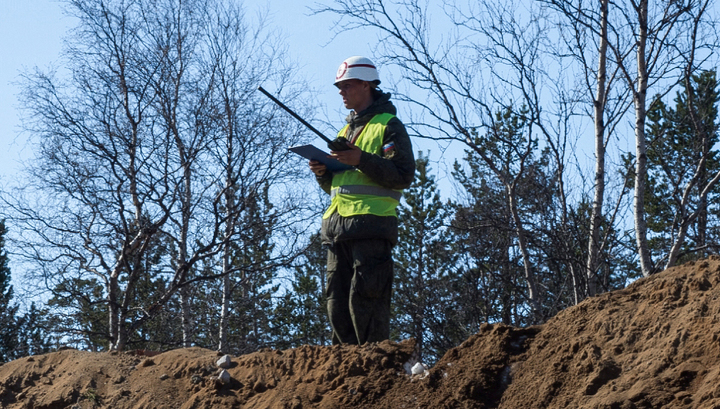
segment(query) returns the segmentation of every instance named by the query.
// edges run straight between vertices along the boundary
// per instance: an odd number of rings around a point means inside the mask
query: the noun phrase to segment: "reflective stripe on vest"
[[[402,192],[377,186],[365,185],[349,185],[347,186],[341,186],[332,190],[331,193],[331,199],[335,197],[338,194],[346,194],[369,195],[389,197],[399,201],[402,196]]]
[[[358,169],[354,169],[341,172],[333,175],[331,191],[331,204],[322,217],[325,219],[336,212],[345,217],[366,214],[382,216],[397,216],[396,209],[402,195],[402,191],[384,188]],[[388,113],[384,113],[375,116],[368,122],[356,139],[354,144],[365,152],[382,156],[382,146],[387,123],[396,116]],[[348,126],[339,131],[338,136],[345,136]]]

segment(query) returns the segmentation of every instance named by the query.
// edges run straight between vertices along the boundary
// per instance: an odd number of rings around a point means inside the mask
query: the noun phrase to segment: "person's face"
[[[367,82],[354,79],[350,79],[338,83],[339,93],[342,96],[344,105],[348,109],[359,112],[369,105],[368,101],[372,101],[369,84]]]

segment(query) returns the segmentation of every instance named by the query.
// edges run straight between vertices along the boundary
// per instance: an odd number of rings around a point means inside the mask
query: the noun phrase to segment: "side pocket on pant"
[[[341,281],[341,276],[338,271],[339,265],[336,250],[331,247],[328,250],[327,254],[326,271],[325,296],[330,299],[348,297],[347,291],[349,290],[342,291],[343,284]]]
[[[389,259],[379,264],[358,266],[352,279],[352,288],[355,293],[364,298],[381,298],[388,289],[391,284],[393,269],[393,260]]]

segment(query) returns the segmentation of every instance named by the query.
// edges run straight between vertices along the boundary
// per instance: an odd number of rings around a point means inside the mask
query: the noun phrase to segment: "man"
[[[323,190],[331,195],[332,201],[322,219],[322,241],[328,245],[326,293],[328,297],[328,313],[333,332],[333,343],[361,344],[389,339],[390,306],[393,275],[392,249],[398,238],[397,206],[401,197],[401,189],[409,187],[414,178],[415,164],[411,142],[404,125],[395,117],[396,109],[390,101],[390,94],[377,89],[380,82],[377,69],[369,59],[357,56],[346,59],[338,69],[334,85],[338,88],[346,108],[351,110],[346,119],[347,124],[338,134],[338,139],[347,145],[347,149],[331,151],[331,156],[343,164],[352,165],[354,169],[332,174],[319,161],[310,161],[309,166]]]

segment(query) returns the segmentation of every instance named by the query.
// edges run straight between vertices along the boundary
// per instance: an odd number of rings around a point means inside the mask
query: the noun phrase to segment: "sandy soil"
[[[600,295],[564,311],[542,326],[520,329],[497,324],[483,326],[479,332],[448,353],[425,374],[409,376],[404,369],[413,349],[413,340],[397,343],[387,342],[362,346],[304,347],[282,351],[266,350],[234,358],[228,384],[218,382],[217,352],[196,348],[175,350],[156,355],[149,353],[97,353],[69,350],[20,359],[0,366],[0,407],[44,409],[78,408],[293,408],[616,408],[720,408],[720,256],[706,260],[687,264],[638,281],[623,290]]]

